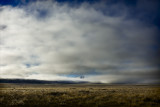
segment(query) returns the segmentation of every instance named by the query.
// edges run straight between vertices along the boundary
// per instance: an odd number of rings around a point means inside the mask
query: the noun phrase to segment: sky
[[[160,0],[83,0],[0,0],[0,78],[36,79],[43,80],[60,80],[83,81],[109,83],[133,83],[137,84],[146,83],[159,83],[160,67],[160,20]]]

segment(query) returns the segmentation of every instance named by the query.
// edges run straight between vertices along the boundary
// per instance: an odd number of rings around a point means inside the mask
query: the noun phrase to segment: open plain
[[[115,106],[122,107],[160,107],[160,86],[158,85],[151,85],[153,86],[147,85],[119,85],[97,84],[8,84],[4,83],[6,84],[0,84],[0,103],[1,107],[6,106],[25,106],[29,107],[31,106],[38,107],[42,106],[53,107],[62,107],[60,106],[67,107],[111,107]]]

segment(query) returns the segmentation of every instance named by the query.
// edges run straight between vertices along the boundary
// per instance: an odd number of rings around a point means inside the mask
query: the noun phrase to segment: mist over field
[[[99,0],[79,0],[72,1],[60,0],[13,0],[12,2],[8,0],[1,0],[0,3],[0,78],[5,79],[11,79],[15,78],[22,79],[54,80],[83,81],[109,83],[148,83],[159,83],[160,67],[160,36],[159,38],[160,30],[160,23],[158,19],[160,19],[160,10],[159,12],[160,2],[157,0],[105,0],[107,1]]]

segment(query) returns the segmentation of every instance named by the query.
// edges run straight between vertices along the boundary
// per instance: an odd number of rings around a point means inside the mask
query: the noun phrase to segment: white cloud
[[[69,79],[76,80],[76,78],[58,76],[62,74],[81,75],[89,75],[83,80],[93,81],[98,79],[103,82],[109,82],[116,81],[120,78],[125,78],[126,74],[132,77],[131,74],[139,75],[137,72],[142,72],[142,75],[147,66],[149,69],[147,72],[157,71],[158,67],[152,63],[157,59],[153,58],[151,62],[147,62],[152,58],[152,53],[150,48],[154,43],[154,39],[158,31],[154,26],[147,26],[146,24],[135,18],[126,19],[128,14],[127,7],[123,7],[124,14],[122,13],[116,16],[112,16],[108,14],[105,14],[96,7],[98,5],[84,4],[78,7],[71,7],[66,4],[61,4],[54,2],[48,1],[46,2],[38,2],[32,3],[26,6],[19,7],[1,6],[0,17],[1,28],[0,55],[0,74],[1,78],[24,78],[60,80],[64,79],[68,80]],[[121,7],[113,5],[105,8],[109,12],[111,7],[117,9]],[[93,76],[94,72],[98,74]],[[141,78],[141,76],[137,76],[137,78]]]

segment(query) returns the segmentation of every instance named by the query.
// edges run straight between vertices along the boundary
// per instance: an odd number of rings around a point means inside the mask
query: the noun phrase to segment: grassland
[[[44,84],[46,85],[34,84],[35,85],[27,84],[0,84],[0,105],[1,107],[5,106],[20,106],[33,107],[31,106],[38,107],[44,107],[42,106],[50,107],[112,107],[116,106],[121,107],[160,107],[160,86],[156,85],[152,86],[144,85],[116,85],[94,84],[81,84],[65,85],[50,85]]]

